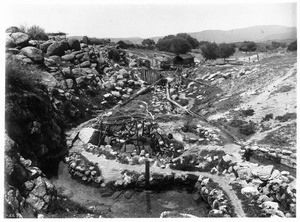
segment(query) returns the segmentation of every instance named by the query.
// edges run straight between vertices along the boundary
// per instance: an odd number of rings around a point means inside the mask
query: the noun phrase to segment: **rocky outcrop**
[[[59,56],[63,56],[65,53],[66,46],[61,42],[56,42],[52,43],[52,44],[48,46],[47,51],[47,55],[50,56],[56,55]]]
[[[26,56],[32,60],[37,63],[43,63],[44,61],[44,56],[42,50],[41,50],[37,48],[32,46],[27,46],[29,47],[25,47],[21,49],[21,52]]]
[[[44,211],[49,210],[51,206],[55,203],[56,197],[56,193],[54,185],[48,180],[39,168],[33,166],[33,162],[29,159],[25,159],[20,155],[21,149],[13,140],[6,135],[5,140],[5,176],[6,180],[5,187],[5,217],[22,217],[22,213],[26,207],[24,204],[27,203],[29,207],[37,211]]]
[[[14,40],[14,44],[18,46],[24,46],[28,45],[29,39],[30,41],[30,36],[27,34],[20,32],[16,32],[14,33],[13,33],[9,36]]]
[[[71,38],[70,39],[69,37],[68,42],[70,49],[77,51],[79,51],[81,48],[80,43],[77,39]]]

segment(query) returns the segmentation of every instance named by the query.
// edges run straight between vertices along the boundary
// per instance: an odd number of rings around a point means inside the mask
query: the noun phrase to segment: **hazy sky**
[[[47,2],[46,4],[36,3],[20,3],[13,5],[6,5],[6,22],[7,26],[14,25],[38,25],[45,28],[46,32],[53,32],[62,31],[72,35],[85,35],[99,37],[151,37],[177,33],[182,32],[193,32],[205,30],[228,30],[232,29],[258,25],[273,25],[296,26],[297,21],[296,16],[296,3],[257,3],[239,4],[235,3],[220,4],[149,4],[138,5],[136,4],[93,4],[86,0],[80,0],[81,4],[63,4],[62,1],[53,3]]]

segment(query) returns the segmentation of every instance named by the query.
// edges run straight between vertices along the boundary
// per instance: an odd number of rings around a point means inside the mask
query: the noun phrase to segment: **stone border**
[[[150,180],[150,185],[147,189],[154,190],[166,190],[169,188],[179,186],[189,187],[195,191],[193,197],[194,201],[198,201],[202,198],[209,205],[211,209],[208,215],[210,217],[231,217],[236,216],[234,212],[229,199],[219,186],[208,177],[198,176],[194,174],[178,174],[172,173],[166,174],[152,173]],[[124,189],[128,189],[137,188],[146,189],[144,173],[131,172],[126,170],[122,172],[123,178],[114,182],[114,188]]]

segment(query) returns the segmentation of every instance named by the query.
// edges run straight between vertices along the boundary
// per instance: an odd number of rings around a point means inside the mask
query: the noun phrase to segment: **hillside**
[[[190,32],[191,36],[195,38],[199,41],[207,41],[224,42],[228,43],[231,42],[248,41],[263,42],[261,41],[272,40],[295,39],[296,37],[297,31],[295,27],[288,27],[273,25],[269,25],[267,26],[256,26],[245,28],[226,31],[216,30],[208,30],[199,32],[191,33]]]
[[[256,26],[244,28],[225,31],[221,30],[206,30],[198,32],[194,32],[188,33],[199,41],[209,41],[213,42],[214,41],[218,43],[223,43],[223,42],[227,43],[248,41],[263,42],[272,40],[288,42],[289,43],[293,41],[297,38],[297,27],[290,27],[274,25],[265,25],[263,26]],[[135,44],[141,44],[143,38],[137,37],[129,37],[123,38],[110,38],[112,42],[117,42],[121,40],[128,40]],[[156,42],[164,36],[158,36],[156,37],[150,37]],[[75,36],[80,41],[82,38],[82,36]]]
[[[274,25],[266,25],[262,26],[256,26],[244,28],[225,31],[221,30],[207,30],[196,32],[188,33],[199,41],[208,41],[220,43],[224,42],[227,43],[247,41],[263,42],[269,40],[283,41],[294,40],[297,38],[297,31],[296,27],[289,27]],[[152,37],[152,39],[157,42],[161,37]]]

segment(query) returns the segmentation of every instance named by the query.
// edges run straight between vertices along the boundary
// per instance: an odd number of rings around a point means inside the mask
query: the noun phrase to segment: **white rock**
[[[244,187],[243,189],[242,187],[241,193],[244,195],[250,195],[255,196],[259,195],[259,192],[256,187]]]
[[[90,139],[95,131],[97,130],[93,128],[84,128],[79,132],[78,136],[81,141],[85,144],[87,144],[90,140]]]
[[[263,203],[262,206],[264,208],[269,209],[278,210],[279,206],[280,205],[276,202],[271,201],[267,201]]]

